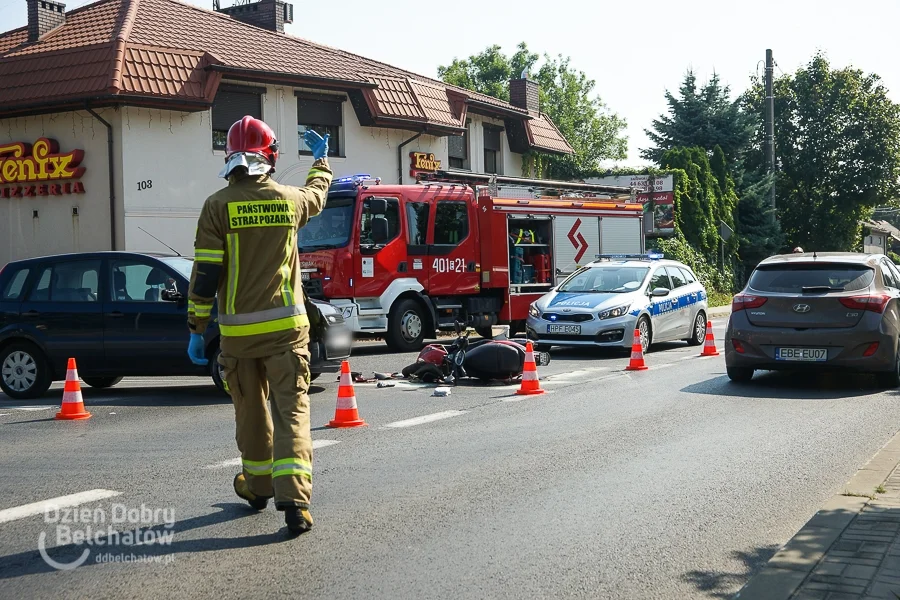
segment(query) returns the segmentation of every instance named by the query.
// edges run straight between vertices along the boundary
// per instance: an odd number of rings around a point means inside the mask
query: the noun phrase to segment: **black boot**
[[[260,511],[265,509],[271,496],[259,496],[250,491],[249,486],[242,472],[235,476],[233,484],[234,490],[239,497],[248,502],[251,507]]]
[[[313,520],[308,508],[304,507],[289,505],[276,506],[277,510],[284,512],[284,516],[285,522],[290,533],[294,535],[299,535],[305,533],[311,529],[313,525]]]

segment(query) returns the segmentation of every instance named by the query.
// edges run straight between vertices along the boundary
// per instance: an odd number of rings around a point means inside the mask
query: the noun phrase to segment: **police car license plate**
[[[581,325],[565,325],[551,324],[547,326],[547,334],[570,334],[581,335]]]
[[[775,356],[776,360],[787,361],[820,362],[825,362],[827,359],[827,349],[795,348],[776,348]]]

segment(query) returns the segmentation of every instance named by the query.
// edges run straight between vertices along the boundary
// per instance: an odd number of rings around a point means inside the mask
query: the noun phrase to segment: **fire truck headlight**
[[[536,318],[539,318],[541,314],[534,303],[532,303],[529,307],[529,315]]]
[[[606,319],[620,317],[626,314],[630,305],[623,305],[615,308],[602,311],[598,315],[598,319]]]

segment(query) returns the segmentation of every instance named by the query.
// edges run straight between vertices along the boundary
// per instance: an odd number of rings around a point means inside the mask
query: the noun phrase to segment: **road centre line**
[[[440,412],[386,424],[384,427],[389,428],[401,428],[413,426],[462,415],[468,411],[451,410]]]
[[[205,466],[204,469],[217,469],[235,466],[239,466],[242,464],[242,460],[241,457],[230,459],[214,464]],[[340,443],[338,440],[318,439],[313,441],[312,445],[314,450],[320,448],[326,447]]]
[[[95,489],[87,491],[59,497],[7,509],[0,510],[0,524],[9,522],[45,513],[45,511],[60,508],[71,507],[120,495],[122,492],[102,489]]]

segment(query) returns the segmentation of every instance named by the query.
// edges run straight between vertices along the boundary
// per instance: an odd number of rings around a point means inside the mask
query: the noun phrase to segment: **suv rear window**
[[[762,266],[751,275],[748,286],[756,291],[784,293],[800,293],[814,291],[857,291],[865,289],[873,282],[875,273],[872,268],[859,265],[817,263],[819,264],[801,264]]]
[[[11,276],[8,282],[4,287],[0,296],[0,300],[7,301],[12,301],[20,299],[24,289],[24,285],[28,277],[30,270],[26,268],[20,269]]]

